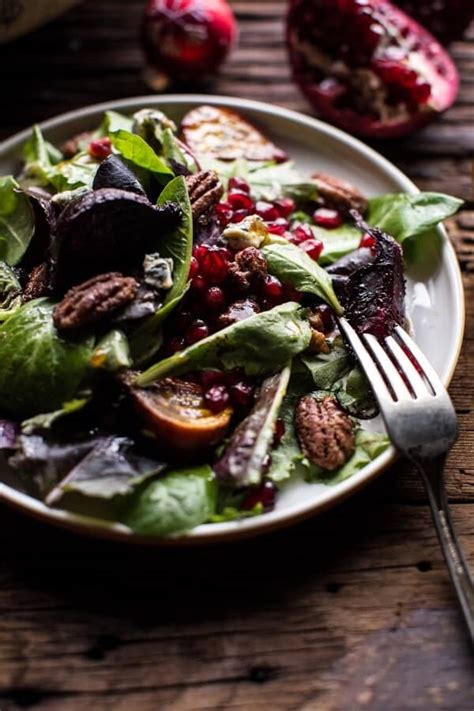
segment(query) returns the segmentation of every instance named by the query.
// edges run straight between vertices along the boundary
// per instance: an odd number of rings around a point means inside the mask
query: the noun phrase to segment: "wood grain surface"
[[[0,710],[71,711],[337,711],[474,710],[473,662],[418,478],[402,461],[365,490],[329,514],[253,542],[188,550],[145,550],[84,539],[44,526],[0,506]],[[142,60],[138,32],[144,0],[89,0],[39,32],[0,48],[0,138],[57,113],[91,103],[149,92],[141,79]],[[467,309],[466,340],[451,390],[460,420],[461,436],[450,457],[447,474],[453,514],[472,567],[474,563],[474,212],[471,188],[471,165],[474,136],[474,32],[472,27],[465,40],[451,46],[463,79],[458,104],[439,121],[411,139],[374,146],[401,167],[421,188],[451,192],[466,199],[466,208],[448,225],[463,269]],[[240,44],[217,81],[203,90],[265,100],[307,112],[309,108],[291,83],[282,38],[285,2],[241,0],[232,3],[240,23]]]

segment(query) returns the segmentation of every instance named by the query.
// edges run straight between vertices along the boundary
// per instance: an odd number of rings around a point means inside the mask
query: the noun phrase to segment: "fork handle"
[[[446,458],[446,453],[435,458],[427,460],[411,459],[422,476],[430,505],[433,519],[441,546],[448,568],[469,633],[471,644],[474,645],[474,584],[460,544],[455,533],[447,499],[444,482],[444,466]]]

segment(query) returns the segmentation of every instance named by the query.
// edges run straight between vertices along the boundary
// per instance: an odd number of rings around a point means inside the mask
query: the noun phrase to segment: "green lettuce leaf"
[[[306,310],[293,302],[288,302],[263,313],[257,314],[217,332],[180,352],[152,366],[138,377],[135,383],[139,386],[146,387],[156,380],[171,374],[180,374],[194,369],[211,368],[215,367],[227,370],[242,367],[248,375],[261,375],[274,372],[285,365],[291,358],[307,348],[311,338],[311,329],[307,320]]]
[[[0,361],[2,365],[0,372],[0,409],[15,415],[28,416],[61,408],[63,403],[74,398],[80,383],[86,374],[93,347],[93,340],[86,338],[68,341],[62,338],[55,329],[52,317],[54,304],[45,298],[26,303],[0,326]]]
[[[89,364],[91,368],[106,370],[112,372],[125,368],[129,368],[132,364],[128,340],[125,334],[119,329],[113,329],[101,339],[94,349],[91,356]]]
[[[265,246],[262,249],[268,264],[268,271],[283,282],[288,283],[300,291],[316,295],[328,303],[338,315],[343,311],[334,291],[331,278],[326,271],[297,246],[290,243],[276,243]]]
[[[147,485],[135,498],[121,520],[137,534],[149,536],[167,536],[184,532],[206,522],[216,513],[217,485],[212,469],[207,464],[197,467],[173,471]]]
[[[26,252],[34,232],[35,226],[34,213],[28,197],[21,189],[17,181],[11,176],[0,177],[0,259],[10,265],[16,265]]]
[[[154,175],[160,183],[165,184],[173,177],[173,173],[163,160],[155,152],[141,137],[123,129],[120,129],[110,134],[111,141],[115,149],[128,161],[139,168],[144,169]]]
[[[21,285],[12,269],[4,262],[0,260],[0,322],[4,321],[10,316],[21,306],[22,300],[21,294],[22,292]]]

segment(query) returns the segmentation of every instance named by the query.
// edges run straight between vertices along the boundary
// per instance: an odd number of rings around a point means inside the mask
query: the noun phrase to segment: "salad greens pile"
[[[117,521],[144,536],[178,535],[202,524],[242,519],[271,510],[284,483],[294,476],[332,486],[361,470],[390,444],[385,435],[365,429],[360,422],[378,414],[369,384],[337,331],[337,318],[358,294],[353,277],[376,284],[384,239],[394,239],[402,246],[406,269],[423,259],[424,245],[436,242],[435,227],[458,210],[462,201],[440,193],[390,194],[368,199],[364,219],[369,226],[370,248],[361,246],[361,228],[348,209],[325,203],[313,179],[302,177],[290,160],[251,160],[243,154],[231,160],[205,145],[190,151],[174,123],[158,110],[144,109],[129,117],[109,110],[96,130],[72,138],[62,149],[50,144],[36,125],[23,148],[23,165],[18,175],[0,177],[0,448],[24,490],[48,504],[105,521]],[[324,402],[329,398],[349,420],[353,433],[352,452],[341,467],[310,458],[295,412],[302,397]],[[329,230],[313,219],[315,209],[338,211],[341,223]],[[319,258],[294,237],[303,226],[311,243],[324,245]],[[237,251],[224,236],[229,224],[242,231]],[[248,216],[258,213],[258,230],[242,221],[244,209],[231,206],[249,203]],[[261,217],[278,208],[287,212],[279,219]],[[403,299],[404,284],[398,283],[398,298]],[[323,435],[314,422],[315,437]]]

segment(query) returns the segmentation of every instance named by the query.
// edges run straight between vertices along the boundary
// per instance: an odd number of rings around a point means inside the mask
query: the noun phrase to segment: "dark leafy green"
[[[328,303],[338,315],[342,313],[342,309],[334,291],[331,278],[326,271],[297,246],[288,242],[271,244],[261,248],[268,263],[268,271],[279,278],[282,282],[288,283],[302,292],[314,294]]]
[[[122,519],[135,533],[148,536],[165,536],[182,533],[209,520],[216,513],[217,485],[212,469],[207,464],[197,467],[173,471],[151,483],[137,495]]]
[[[307,320],[306,310],[295,303],[289,302],[272,309],[243,320],[220,331],[151,367],[137,378],[137,385],[144,387],[167,375],[183,373],[193,369],[220,367],[227,371],[239,367],[243,368],[248,375],[258,375],[274,372],[285,365],[291,358],[307,348],[311,338],[311,329]]]
[[[34,212],[28,197],[21,189],[17,181],[11,176],[0,177],[0,259],[10,265],[16,265],[26,252],[34,232],[35,226]]]
[[[52,315],[54,304],[46,299],[40,299],[28,303],[20,308],[6,321],[0,327],[0,361],[2,365],[0,372],[0,408],[9,413],[26,416],[61,408],[63,403],[73,398],[87,370],[93,347],[92,339],[66,340],[59,336],[53,324]]]
[[[222,455],[213,467],[220,481],[229,486],[242,487],[259,484],[262,480],[266,460],[274,438],[275,424],[288,384],[291,372],[291,366],[287,365],[282,372],[269,377],[263,382],[256,402],[251,412],[236,428]]]

